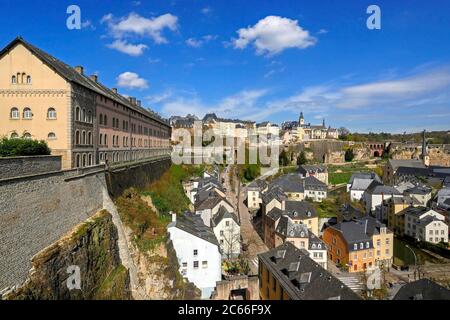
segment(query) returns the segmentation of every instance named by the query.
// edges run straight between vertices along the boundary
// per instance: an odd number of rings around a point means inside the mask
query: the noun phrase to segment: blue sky
[[[165,116],[194,113],[200,116],[209,111],[224,117],[277,122],[297,119],[300,111],[304,112],[307,122],[321,123],[323,117],[333,127],[344,126],[359,132],[439,130],[450,130],[450,1],[397,0],[293,1],[176,0],[170,1],[23,1],[1,0],[0,45],[5,45],[18,35],[71,65],[83,65],[87,73],[99,75],[100,81],[111,87],[118,87],[122,94],[138,97],[146,105]],[[66,8],[73,3],[81,7],[82,30],[69,30],[66,26]],[[367,7],[376,3],[381,9],[381,30],[370,30],[366,27]]]

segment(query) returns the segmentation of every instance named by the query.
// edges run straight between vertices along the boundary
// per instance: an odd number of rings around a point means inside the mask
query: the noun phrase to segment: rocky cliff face
[[[65,300],[96,299],[131,299],[130,283],[128,270],[121,264],[117,242],[117,230],[112,222],[112,217],[107,211],[103,210],[75,228],[66,236],[43,250],[33,257],[31,270],[27,281],[20,287],[4,295],[3,299],[41,299],[46,300],[61,299]],[[76,289],[78,284],[81,289]]]

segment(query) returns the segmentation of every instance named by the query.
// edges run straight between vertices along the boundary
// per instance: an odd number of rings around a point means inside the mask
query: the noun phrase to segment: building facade
[[[127,98],[117,93],[116,89],[108,89],[99,82],[97,75],[85,76],[83,67],[71,67],[18,37],[5,47],[0,53],[0,104],[3,115],[0,119],[0,135],[12,138],[21,137],[46,141],[54,155],[62,155],[62,169],[91,166],[107,161],[111,163],[141,159],[155,155],[167,154],[169,150],[169,142],[171,130],[168,122],[150,110],[143,108],[135,98]]]

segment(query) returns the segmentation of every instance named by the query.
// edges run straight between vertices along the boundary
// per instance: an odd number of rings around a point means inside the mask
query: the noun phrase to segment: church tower
[[[430,164],[430,160],[427,149],[426,137],[425,132],[426,134],[426,130],[423,131],[422,142],[422,149],[421,158],[424,165],[428,167]]]
[[[299,122],[299,126],[304,126],[305,122],[303,114],[303,112],[300,113]]]

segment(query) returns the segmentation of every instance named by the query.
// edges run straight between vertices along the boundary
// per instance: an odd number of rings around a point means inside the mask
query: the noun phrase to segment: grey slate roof
[[[178,216],[176,221],[169,224],[167,228],[173,227],[177,228],[193,235],[218,246],[219,245],[216,237],[212,229],[205,225],[200,215],[196,215],[191,213],[186,213],[183,215]]]
[[[274,187],[272,186],[277,186],[281,188],[284,192],[291,193],[303,193],[304,191],[304,184],[303,180],[299,175],[295,174],[286,174],[274,179],[270,185],[270,188]]]
[[[415,159],[407,160],[399,160],[389,159],[388,161],[390,165],[393,169],[395,171],[400,167],[420,168],[425,168],[425,166],[421,160],[413,160]]]
[[[411,195],[409,194],[420,195],[426,195],[432,192],[432,190],[430,187],[424,186],[415,186],[415,187],[408,189],[404,191],[404,194]]]
[[[237,217],[234,213],[228,211],[225,207],[221,206],[218,211],[217,213],[212,219],[213,226],[217,226],[223,219],[229,218],[233,219],[239,226],[239,223]]]
[[[379,228],[384,225],[380,224],[375,218],[366,216],[366,217],[349,221],[345,221],[334,225],[330,227],[336,230],[340,231],[347,243],[349,251],[355,251],[354,246],[356,244],[358,245],[357,250],[361,250],[360,247],[360,243],[363,243],[363,249],[366,249],[366,243],[369,242],[369,248],[373,248],[372,235],[379,233]]]
[[[312,204],[306,201],[286,201],[285,204],[285,208],[284,213],[294,220],[299,219],[307,219],[317,217],[317,213],[315,209],[312,205]]]
[[[309,176],[305,178],[304,179],[304,189],[307,190],[311,190],[326,191],[327,189],[327,185],[313,176]]]
[[[358,191],[365,191],[374,180],[368,179],[354,178],[351,186],[351,190]]]
[[[402,213],[400,214],[406,214],[411,215],[415,217],[418,217],[427,212],[432,210],[423,206],[419,206],[415,207],[409,206],[411,207],[406,208],[400,212]]]
[[[168,120],[162,118],[154,112],[131,103],[126,97],[114,92],[110,89],[84,75],[82,75],[70,66],[24,40],[23,38],[17,37],[0,52],[0,57],[6,53],[16,45],[20,43],[33,53],[34,55],[57,73],[68,81],[79,85],[95,92],[103,95],[114,101],[119,103],[164,125],[169,126]]]
[[[322,165],[301,165],[298,169],[297,171],[305,176],[308,174],[324,173],[327,172],[327,167]]]
[[[222,201],[223,201],[227,203],[231,206],[228,201],[224,198],[218,195],[213,195],[209,197],[208,197],[202,201],[197,201],[195,204],[195,209],[196,211],[201,210],[211,209],[215,207]]]
[[[406,284],[397,292],[393,300],[450,300],[450,290],[447,289],[432,281],[428,279],[422,279]]]
[[[270,203],[273,199],[277,199],[280,203],[281,202],[286,199],[287,199],[287,197],[279,186],[276,185],[269,189],[269,190],[262,194],[262,200],[264,204],[266,204]]]
[[[387,186],[375,180],[369,185],[369,186],[366,190],[367,193],[374,195],[379,195],[383,194],[388,195],[401,195],[401,194],[398,190],[391,186]]]
[[[353,184],[355,179],[374,180],[375,180],[381,183],[381,179],[380,178],[376,173],[372,172],[355,172],[357,173],[353,173],[349,181],[349,184]]]
[[[293,238],[304,238],[308,237],[308,229],[306,225],[302,224],[296,224],[289,216],[283,215],[285,216],[281,216],[280,220],[277,225],[276,232],[286,237]]]
[[[260,263],[264,264],[269,271],[277,280],[292,300],[326,300],[330,299],[351,300],[360,300],[361,298],[330,273],[310,258],[308,253],[304,250],[297,249],[292,243],[287,242],[270,251],[258,255]]]
[[[263,180],[259,179],[257,179],[253,181],[247,186],[247,189],[252,190],[256,190],[260,191],[264,190],[267,186],[267,182]]]

